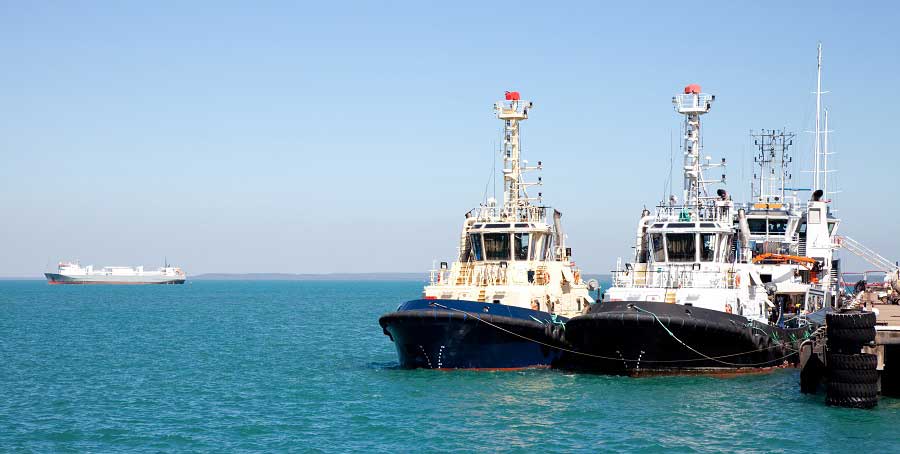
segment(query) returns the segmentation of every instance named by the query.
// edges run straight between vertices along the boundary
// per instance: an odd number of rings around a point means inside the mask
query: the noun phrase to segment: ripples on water
[[[822,397],[799,394],[797,370],[734,378],[668,377],[636,379],[571,374],[545,370],[508,372],[398,370],[392,343],[382,334],[376,318],[422,291],[418,282],[197,282],[182,286],[118,287],[84,286],[49,286],[41,282],[0,282],[0,451],[47,452],[170,451],[199,452],[611,452],[900,452],[900,400],[883,399],[874,412],[827,408]]]

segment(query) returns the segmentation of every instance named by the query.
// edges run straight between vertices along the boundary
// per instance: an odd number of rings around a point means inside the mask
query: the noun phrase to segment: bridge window
[[[548,236],[544,234],[536,233],[531,235],[532,239],[531,252],[531,260],[546,260],[547,256],[548,240]]]
[[[663,240],[663,234],[651,234],[651,239],[653,254],[653,258],[655,262],[664,262],[666,261],[664,245]]]
[[[515,260],[528,260],[529,233],[514,233],[514,242]]]
[[[787,228],[788,220],[784,218],[770,218],[768,221],[768,229],[769,233],[777,233],[782,234],[786,232]]]
[[[471,247],[472,253],[476,261],[480,261],[483,260],[483,252],[481,240],[481,234],[471,234],[470,237]]]
[[[486,233],[483,235],[484,239],[485,259],[488,260],[510,260],[510,237],[509,233]]]
[[[752,234],[766,234],[766,225],[767,227],[766,219],[747,219],[749,229]]]
[[[668,258],[670,262],[692,262],[696,261],[695,233],[670,233],[666,235],[666,240],[668,251]]]
[[[710,262],[715,260],[716,244],[716,235],[712,233],[701,233],[700,235],[701,241],[700,260],[706,262]]]

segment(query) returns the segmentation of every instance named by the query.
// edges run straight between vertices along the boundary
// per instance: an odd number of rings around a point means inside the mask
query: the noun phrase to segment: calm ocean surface
[[[397,370],[394,347],[377,324],[379,315],[420,294],[421,282],[195,282],[180,286],[49,286],[42,281],[0,282],[0,452],[562,452],[794,452],[877,453],[900,452],[900,400],[883,398],[875,411],[827,408],[823,396],[800,395],[797,370],[734,378],[674,377],[634,379],[570,374],[545,370],[513,372],[454,372]]]

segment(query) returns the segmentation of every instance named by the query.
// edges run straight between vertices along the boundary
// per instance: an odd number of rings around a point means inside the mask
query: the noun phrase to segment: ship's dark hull
[[[561,345],[558,340],[554,340],[553,328],[558,339],[562,327],[552,321],[549,313],[503,305],[460,300],[414,300],[402,304],[397,311],[382,316],[379,320],[385,334],[391,338],[397,350],[401,368],[453,369],[511,369],[533,367],[550,367],[560,356],[560,351],[552,347]]]
[[[656,302],[605,302],[594,306],[589,314],[572,318],[566,324],[566,337],[573,349],[583,354],[567,354],[558,363],[562,368],[616,375],[633,375],[754,372],[797,362],[796,347],[816,327],[785,329],[749,320],[739,315],[681,305]]]

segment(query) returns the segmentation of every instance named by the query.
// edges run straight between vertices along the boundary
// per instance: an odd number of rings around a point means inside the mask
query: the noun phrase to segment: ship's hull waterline
[[[185,284],[185,277],[163,276],[71,276],[55,273],[45,273],[48,284],[55,285],[124,285]]]
[[[572,348],[581,354],[566,354],[560,363],[561,368],[605,374],[638,376],[643,375],[711,374],[753,373],[796,363],[798,344],[815,330],[816,325],[792,329],[773,326],[749,320],[739,315],[669,303],[628,301],[597,304],[589,314],[572,318],[566,325],[566,337]]]
[[[562,345],[554,338],[553,331],[555,327],[557,338],[561,328],[559,324],[565,319],[553,320],[550,313],[497,304],[458,300],[414,300],[403,304],[395,311],[383,316],[378,320],[384,332],[395,343],[401,368],[500,370],[545,367],[551,367],[559,358],[562,351],[553,347]]]

